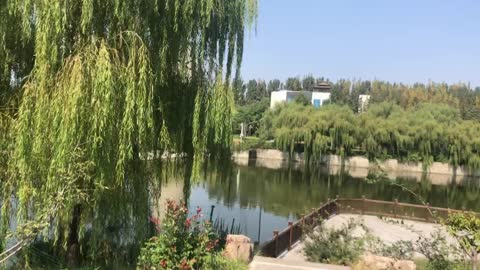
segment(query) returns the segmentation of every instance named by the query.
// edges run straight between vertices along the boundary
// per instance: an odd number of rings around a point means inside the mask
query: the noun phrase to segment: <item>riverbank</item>
[[[372,171],[380,169],[386,173],[388,177],[392,179],[401,178],[411,178],[420,181],[426,177],[430,179],[433,184],[441,184],[460,183],[466,181],[479,179],[480,175],[480,171],[472,171],[462,166],[454,167],[447,163],[434,162],[425,169],[424,165],[420,162],[401,162],[395,159],[390,159],[373,162],[362,156],[357,156],[347,157],[343,159],[337,155],[324,155],[319,162],[320,165],[327,165],[332,174],[338,173],[341,169],[353,177],[364,178],[368,176]],[[255,164],[256,166],[277,169],[284,167],[289,163],[294,166],[303,166],[305,162],[305,157],[303,153],[294,153],[290,158],[289,153],[274,149],[256,149],[248,151],[242,151],[234,152],[232,158],[234,162],[240,165]]]

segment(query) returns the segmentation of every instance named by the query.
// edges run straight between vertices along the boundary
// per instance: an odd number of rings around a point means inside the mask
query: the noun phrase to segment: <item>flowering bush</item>
[[[189,217],[188,210],[184,204],[179,205],[172,201],[168,201],[166,215],[161,225],[156,218],[150,218],[157,228],[158,236],[152,237],[145,245],[142,249],[137,263],[138,269],[177,269],[181,270],[200,269],[238,269],[238,264],[227,261],[221,254],[221,248],[218,244],[218,237],[213,231],[210,222],[201,222],[201,209],[197,208],[196,212],[193,216]]]

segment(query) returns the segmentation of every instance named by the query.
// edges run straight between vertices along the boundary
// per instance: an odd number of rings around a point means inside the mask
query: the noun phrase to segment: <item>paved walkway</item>
[[[348,267],[331,265],[306,262],[292,261],[284,259],[276,258],[270,258],[258,256],[255,256],[253,260],[250,265],[250,270],[349,270],[352,268]]]

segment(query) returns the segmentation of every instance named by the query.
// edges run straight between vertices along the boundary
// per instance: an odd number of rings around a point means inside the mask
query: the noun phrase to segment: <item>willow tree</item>
[[[105,195],[124,195],[137,189],[145,189],[144,164],[141,158],[156,157],[166,152],[183,152],[201,159],[204,154],[222,153],[229,149],[231,137],[231,109],[233,100],[230,85],[232,73],[238,77],[241,63],[245,28],[256,21],[257,0],[73,0],[5,0],[0,5],[0,19],[9,23],[0,27],[0,65],[3,69],[3,86],[11,90],[17,80],[21,86],[18,112],[14,114],[10,137],[8,176],[4,184],[4,198],[2,206],[3,232],[7,232],[9,215],[16,214],[19,224],[37,224],[45,235],[54,227],[56,239],[61,242],[73,260],[78,257],[79,233],[86,221],[83,217],[97,208]],[[27,238],[29,226],[20,226],[16,233],[18,238]],[[31,62],[26,80],[15,70],[17,66],[28,67]],[[141,210],[132,205],[126,210],[132,212]],[[32,48],[26,56],[24,48]],[[22,29],[11,31],[14,25]],[[4,44],[19,44],[10,47]]]
[[[480,124],[474,120],[461,120],[460,111],[454,107],[444,104],[423,103],[409,109],[405,109],[395,104],[383,102],[370,105],[368,111],[356,116],[347,106],[329,105],[316,109],[311,106],[304,106],[300,104],[288,104],[279,106],[267,112],[263,118],[260,133],[264,139],[275,139],[278,148],[292,153],[303,144],[305,156],[308,162],[318,162],[323,154],[336,154],[343,157],[362,154],[372,160],[394,158],[405,161],[422,162],[425,170],[434,162],[448,162],[454,167],[462,166],[474,175],[480,167],[480,140],[477,135],[480,131]]]

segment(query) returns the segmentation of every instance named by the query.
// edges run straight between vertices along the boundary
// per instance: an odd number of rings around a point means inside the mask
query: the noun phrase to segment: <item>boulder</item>
[[[416,270],[416,266],[414,262],[409,260],[399,260],[395,262],[394,269],[397,270]]]
[[[392,258],[373,255],[371,253],[366,255],[362,256],[358,263],[352,268],[355,270],[416,270],[416,266],[414,262],[406,260],[396,260]]]
[[[249,237],[242,235],[227,235],[225,248],[224,252],[224,256],[229,259],[238,260],[243,262],[248,263],[253,259],[253,245]]]

